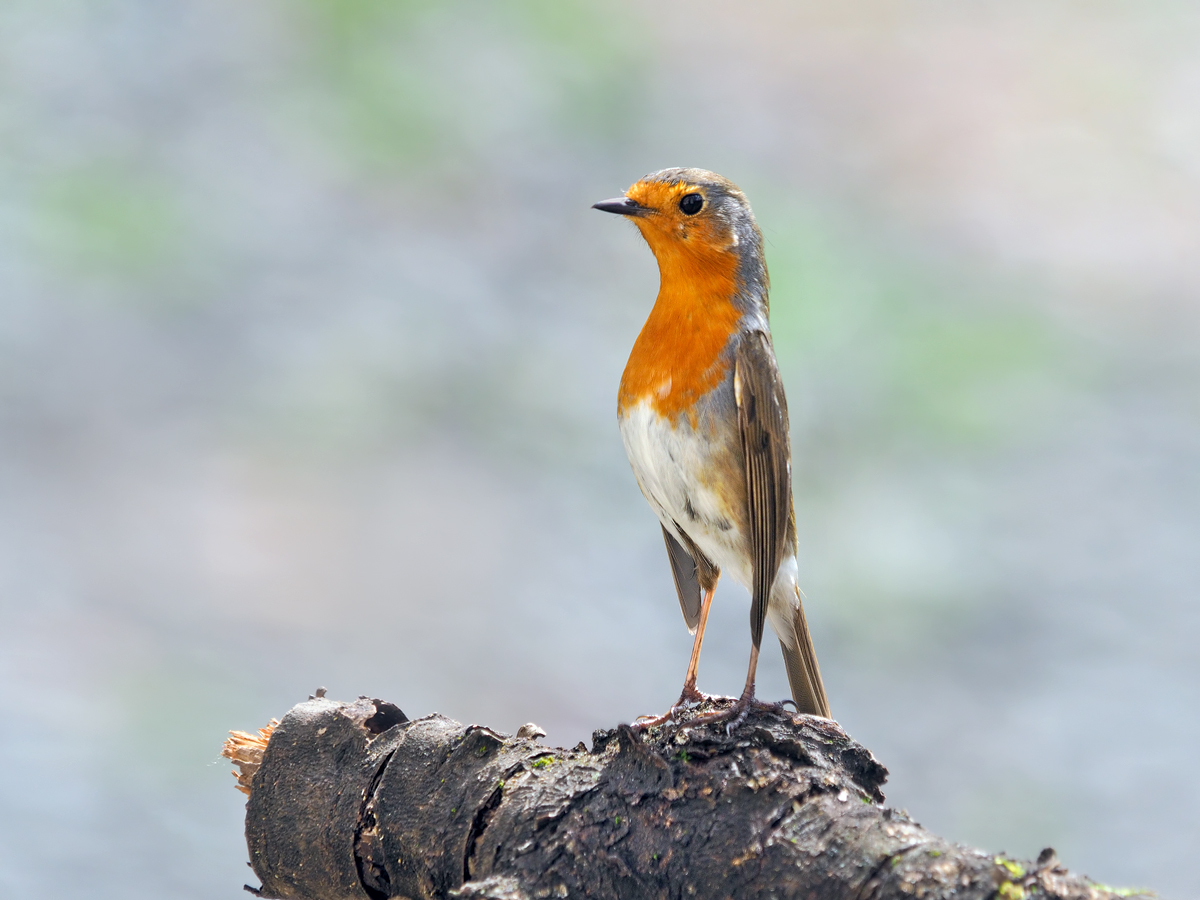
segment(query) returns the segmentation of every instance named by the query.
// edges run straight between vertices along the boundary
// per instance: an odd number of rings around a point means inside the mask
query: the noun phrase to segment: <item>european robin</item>
[[[829,717],[830,713],[797,582],[797,543],[792,496],[788,414],[768,324],[768,278],[760,231],[746,197],[736,185],[713,172],[691,168],[669,168],[644,177],[618,198],[595,203],[593,208],[631,218],[654,253],[660,269],[660,291],[632,350],[618,389],[618,419],[623,442],[639,487],[660,520],[683,616],[695,639],[681,697],[666,715],[640,723],[646,726],[672,719],[683,706],[706,698],[695,686],[706,621],[720,572],[729,572],[751,592],[751,652],[743,694],[731,708],[692,720],[691,724],[742,719],[755,701],[755,675],[765,620],[769,621],[781,644],[794,702],[800,712]]]

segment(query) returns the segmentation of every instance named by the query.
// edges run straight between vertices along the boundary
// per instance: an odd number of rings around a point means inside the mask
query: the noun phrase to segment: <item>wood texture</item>
[[[592,748],[558,749],[537,742],[538,729],[526,725],[516,738],[435,715],[409,722],[397,707],[374,699],[343,703],[317,697],[292,709],[272,733],[251,784],[246,817],[246,838],[261,897],[322,900],[467,897],[512,900],[558,897],[622,898],[786,898],[1024,900],[1039,897],[1103,900],[1117,895],[1065,870],[1048,850],[1039,863],[1017,861],[948,843],[882,803],[886,769],[830,720],[757,710],[730,735],[720,727],[637,735],[626,726],[595,732]]]

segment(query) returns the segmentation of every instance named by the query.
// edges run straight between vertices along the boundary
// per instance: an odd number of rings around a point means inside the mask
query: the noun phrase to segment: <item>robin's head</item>
[[[669,275],[686,275],[697,268],[732,267],[739,291],[765,301],[767,284],[766,270],[762,254],[762,237],[746,197],[733,182],[710,171],[692,168],[670,168],[646,176],[630,187],[622,197],[595,203],[594,208],[631,217],[658,259],[665,280]]]

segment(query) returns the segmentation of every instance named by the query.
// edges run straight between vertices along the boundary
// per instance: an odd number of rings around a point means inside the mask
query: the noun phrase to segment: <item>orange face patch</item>
[[[671,184],[652,181],[639,181],[632,186],[625,195],[651,212],[634,220],[657,257],[661,249],[669,251],[682,244],[694,252],[714,251],[721,252],[730,250],[734,245],[733,235],[727,223],[713,216],[703,187],[686,183]],[[698,194],[704,201],[704,206],[699,213],[688,215],[680,209],[680,201],[690,194]]]
[[[679,201],[690,193],[704,194],[704,188],[684,183],[637,182],[625,195],[650,211],[634,220],[659,262],[661,282],[657,300],[633,348],[621,382],[618,403],[619,412],[647,399],[659,415],[674,419],[684,413],[695,426],[694,403],[724,379],[729,366],[720,357],[742,314],[735,302],[738,257],[732,232],[725,222],[711,214],[707,201],[698,213],[688,216],[679,207]]]

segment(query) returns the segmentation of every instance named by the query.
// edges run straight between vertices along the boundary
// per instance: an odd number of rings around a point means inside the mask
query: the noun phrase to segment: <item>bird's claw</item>
[[[745,721],[752,709],[768,711],[782,711],[785,703],[791,701],[775,702],[760,701],[750,693],[741,696],[728,708],[699,716],[678,726],[682,728],[692,728],[703,725],[714,725],[725,724],[726,735],[728,736]]]
[[[641,731],[654,727],[674,724],[682,727],[689,723],[677,723],[677,714],[682,710],[694,705],[698,705],[715,698],[702,692],[691,686],[686,685],[678,700],[663,714],[657,716],[645,715],[637,717],[631,727],[635,730]]]

